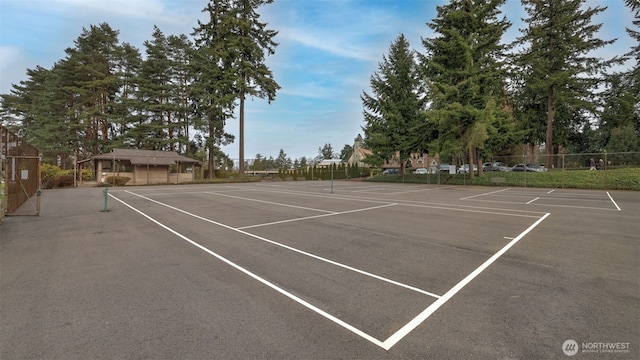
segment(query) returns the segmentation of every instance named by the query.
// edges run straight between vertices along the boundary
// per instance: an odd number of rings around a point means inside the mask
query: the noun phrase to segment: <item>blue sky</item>
[[[269,22],[269,28],[278,31],[276,54],[268,57],[267,62],[281,88],[271,105],[261,99],[249,100],[246,105],[245,140],[245,158],[251,158],[258,154],[277,157],[281,148],[290,158],[316,157],[318,148],[329,142],[337,153],[347,144],[351,145],[363,126],[361,96],[362,91],[369,91],[369,80],[391,44],[402,32],[415,50],[422,52],[421,38],[431,37],[432,33],[426,24],[436,17],[436,6],[448,2],[444,0],[277,0],[259,10],[263,20]],[[208,0],[0,0],[0,93],[9,93],[12,84],[26,79],[26,69],[41,66],[50,69],[54,62],[65,57],[64,49],[71,47],[84,28],[104,22],[120,32],[119,40],[136,46],[144,54],[143,42],[150,39],[155,24],[167,35],[190,34],[199,19],[207,20],[202,11]],[[633,44],[624,27],[632,27],[632,16],[621,0],[589,0],[588,5],[609,6],[608,10],[594,20],[604,24],[600,34],[603,39],[619,38],[617,42],[599,53],[603,57],[626,53]],[[519,35],[520,19],[526,16],[518,0],[508,0],[503,10],[513,24],[505,39],[512,40]],[[232,158],[238,158],[238,121],[233,119],[227,123],[227,131],[236,135],[236,142],[222,149]]]

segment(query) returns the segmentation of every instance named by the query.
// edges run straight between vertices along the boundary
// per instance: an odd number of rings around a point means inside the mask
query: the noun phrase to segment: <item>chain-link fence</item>
[[[486,163],[491,163],[500,162],[506,164],[507,167],[512,167],[519,164],[532,164],[538,166],[545,166],[547,171],[562,170],[573,170],[590,169],[594,166],[596,170],[600,170],[631,167],[640,167],[640,152],[626,152],[612,153],[603,152],[599,153],[567,154],[555,154],[550,157],[550,167],[546,167],[546,162],[547,156],[544,154],[509,156],[498,156],[482,160]]]
[[[0,179],[2,183],[0,199],[2,204],[2,211],[3,215],[9,215],[14,214],[17,209],[26,202],[29,201],[31,205],[25,212],[24,215],[39,215],[40,211],[40,203],[39,198],[41,186],[41,177],[40,168],[41,160],[40,151],[36,148],[30,145],[4,127],[0,127],[1,131],[0,144],[2,163],[0,175]],[[33,195],[37,195],[36,200],[32,199]]]

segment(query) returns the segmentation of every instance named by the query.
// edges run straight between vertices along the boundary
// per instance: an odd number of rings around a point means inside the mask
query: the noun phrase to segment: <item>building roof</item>
[[[317,166],[322,167],[328,167],[334,164],[338,165],[339,164],[343,161],[339,159],[323,159],[322,161],[317,164]]]
[[[126,160],[130,161],[132,165],[173,165],[179,163],[187,163],[191,164],[202,165],[200,161],[183,156],[171,151],[144,150],[130,149],[121,149],[115,148],[112,152],[95,156],[92,158],[96,160]]]

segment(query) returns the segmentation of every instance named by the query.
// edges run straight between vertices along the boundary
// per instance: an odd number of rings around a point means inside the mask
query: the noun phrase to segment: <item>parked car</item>
[[[500,171],[502,172],[511,171],[511,168],[506,165],[505,163],[501,162],[496,162],[490,163],[492,162],[487,162],[483,164],[483,170],[484,172],[493,171]]]
[[[428,170],[425,168],[417,168],[414,172],[414,174],[428,174]]]
[[[469,173],[469,164],[464,164],[458,168],[457,172],[460,174],[467,173]],[[473,169],[474,172],[477,172],[478,168],[476,164],[474,164]]]
[[[546,167],[544,165],[532,164],[525,164],[529,167],[533,169],[537,172],[543,172],[547,171]]]
[[[512,167],[511,171],[516,172],[542,172],[546,171],[546,169],[535,164],[518,164],[513,167]]]
[[[493,170],[494,171],[499,171],[504,172],[511,171],[511,169],[506,163],[502,162],[495,162],[492,164]]]
[[[447,172],[447,174],[450,170],[450,164],[446,163],[442,163],[438,165],[438,167],[440,172]]]
[[[384,175],[399,174],[399,169],[393,168],[391,169],[387,169],[383,171],[383,173]]]

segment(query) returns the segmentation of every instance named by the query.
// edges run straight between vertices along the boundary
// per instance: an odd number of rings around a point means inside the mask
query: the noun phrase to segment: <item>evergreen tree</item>
[[[73,85],[69,90],[73,92],[77,99],[72,110],[84,124],[84,143],[89,154],[98,154],[110,147],[109,140],[112,129],[112,121],[115,116],[112,111],[113,102],[118,89],[120,79],[114,71],[121,47],[118,42],[118,31],[114,30],[106,22],[96,26],[92,24],[88,30],[84,28],[81,34],[75,42],[75,48],[66,49],[68,64],[74,68],[70,74]]]
[[[275,160],[275,166],[280,169],[289,169],[291,161],[287,156],[283,149],[280,149],[278,157]]]
[[[424,124],[424,98],[419,92],[420,83],[414,56],[405,37],[402,33],[390,46],[388,57],[383,55],[383,60],[378,65],[378,69],[371,77],[370,83],[373,94],[369,95],[365,91],[361,96],[364,108],[364,115],[365,125],[363,129],[366,136],[365,143],[372,152],[382,159],[388,161],[394,159],[403,165],[409,158],[411,153],[420,150],[420,144],[425,134],[421,132]],[[404,166],[400,169],[404,174]]]
[[[436,32],[436,37],[422,40],[427,52],[421,59],[423,71],[432,101],[427,117],[438,126],[438,139],[434,147],[437,152],[456,155],[463,153],[467,153],[470,169],[476,163],[479,149],[485,148],[489,135],[509,132],[501,129],[509,128],[509,116],[506,104],[504,54],[506,47],[499,42],[510,24],[505,18],[499,19],[499,8],[505,0],[452,0],[449,4],[437,7],[438,15],[428,26]]]
[[[212,0],[202,11],[208,14],[209,20],[205,23],[198,21],[198,25],[194,30],[195,48],[192,67],[193,83],[188,96],[193,99],[193,105],[195,114],[194,127],[199,130],[203,131],[208,155],[209,178],[215,177],[215,156],[221,146],[233,142],[234,136],[223,131],[227,120],[233,116],[234,104],[236,98],[234,60],[234,55],[229,48],[229,41],[234,35],[232,31],[236,20],[231,10],[230,0]],[[240,166],[244,167],[244,159],[240,159]]]
[[[627,28],[627,34],[637,42],[625,56],[625,60],[635,62],[628,71],[609,75],[607,79],[608,86],[603,95],[604,101],[604,108],[598,125],[598,151],[605,149],[610,152],[630,152],[640,151],[640,100],[640,53],[640,31]],[[635,17],[633,23],[635,27],[640,27],[640,1],[634,0],[625,0],[626,5]]]
[[[549,169],[552,165],[552,155],[557,149],[555,141],[559,130],[581,125],[575,123],[576,117],[564,116],[558,113],[561,103],[565,110],[565,115],[588,112],[595,114],[598,104],[592,100],[596,97],[596,90],[603,80],[601,73],[620,59],[603,60],[594,56],[589,56],[591,52],[614,42],[616,40],[602,40],[596,36],[602,24],[592,24],[592,18],[607,8],[598,6],[582,9],[586,0],[522,0],[529,17],[524,20],[527,27],[521,30],[522,35],[515,43],[524,47],[517,57],[518,72],[522,74],[522,94],[529,98],[530,110],[521,112],[528,115],[521,120],[532,130],[529,134],[531,141],[544,141],[547,156],[545,164]],[[535,121],[540,118],[544,119],[544,139],[539,131],[543,125]],[[586,118],[579,115],[578,120]]]
[[[323,146],[318,148],[318,160],[321,161],[325,159],[333,159],[333,149],[330,143],[325,143]]]
[[[146,105],[139,95],[140,81],[140,73],[142,65],[142,58],[139,50],[128,43],[122,44],[120,56],[117,61],[115,70],[120,80],[119,86],[119,90],[116,94],[116,98],[112,107],[114,116],[113,123],[114,127],[112,143],[113,147],[125,147],[142,148],[143,139],[133,136],[137,125],[143,123],[145,118],[144,109]]]
[[[272,39],[277,35],[277,31],[267,29],[267,23],[261,22],[257,10],[260,6],[272,3],[274,0],[232,0],[235,21],[233,31],[233,36],[229,38],[227,46],[233,53],[233,65],[236,76],[235,83],[239,100],[239,155],[240,161],[239,176],[244,177],[244,137],[245,115],[245,97],[251,97],[266,98],[270,102],[275,99],[276,92],[280,87],[274,79],[271,71],[265,64],[265,53],[269,55],[274,54],[277,43]]]
[[[22,81],[17,85],[14,84],[10,94],[2,95],[2,103],[3,111],[14,119],[14,124],[18,126],[17,133],[42,151],[44,160],[55,163],[59,162],[64,169],[70,164],[66,160],[72,155],[77,154],[83,157],[81,143],[84,137],[82,126],[78,125],[75,117],[71,116],[70,110],[74,103],[74,96],[66,90],[69,84],[68,64],[65,60],[57,62],[51,70],[38,66],[34,69],[27,69],[28,80]]]
[[[353,147],[347,144],[345,144],[345,145],[341,151],[340,156],[339,158],[345,163],[347,162],[353,153],[354,150]]]
[[[303,156],[303,157],[300,158],[299,164],[299,168],[303,170],[303,171],[307,171],[306,170],[308,166],[308,162],[307,158]]]
[[[147,119],[138,129],[142,142],[142,148],[154,150],[166,150],[166,145],[170,144],[173,151],[173,136],[175,129],[172,123],[172,117],[175,107],[172,101],[172,65],[168,57],[168,46],[166,37],[157,26],[153,28],[152,40],[144,42],[147,56],[142,65],[141,74],[141,83],[139,94],[146,104]]]
[[[191,120],[192,114],[190,105],[189,88],[193,82],[193,77],[190,66],[193,61],[193,55],[194,47],[192,42],[183,34],[178,36],[172,35],[167,38],[169,52],[168,56],[172,63],[172,84],[171,93],[174,106],[174,124],[178,132],[176,148],[181,153],[180,147],[185,146],[184,153],[189,153]]]

